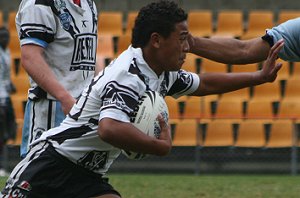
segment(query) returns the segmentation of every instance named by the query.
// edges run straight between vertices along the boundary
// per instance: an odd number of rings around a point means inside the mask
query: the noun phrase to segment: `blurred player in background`
[[[89,84],[95,73],[97,37],[97,10],[92,0],[42,0],[40,1],[34,0],[21,1],[16,18],[16,23],[19,34],[21,46],[21,55],[22,65],[30,76],[31,86],[29,91],[25,114],[21,150],[21,156],[24,157],[27,152],[29,144],[39,137],[45,131],[53,127],[58,126],[69,112],[76,100],[80,95],[85,86]]]
[[[134,25],[132,36],[132,45],[115,60],[95,77],[89,86],[85,89],[77,103],[73,107],[67,117],[60,126],[49,130],[33,143],[27,156],[14,168],[3,191],[3,197],[9,197],[13,194],[20,197],[53,197],[60,198],[71,197],[76,198],[91,197],[114,198],[122,197],[109,183],[105,176],[111,165],[120,154],[122,149],[135,152],[163,156],[168,154],[172,146],[169,126],[162,117],[158,117],[161,129],[160,135],[158,139],[149,136],[142,132],[131,124],[130,120],[134,115],[134,110],[140,99],[147,90],[157,91],[163,96],[171,96],[176,98],[185,95],[200,96],[223,93],[246,87],[274,81],[282,64],[275,64],[276,57],[283,44],[282,42],[276,43],[270,52],[267,60],[261,70],[249,73],[214,73],[196,74],[181,70],[182,65],[189,50],[188,35],[187,13],[171,1],[157,1],[147,5],[140,10]]]
[[[300,39],[299,35],[300,29],[300,18],[294,18],[296,19],[289,20],[271,29],[266,30],[266,34],[261,37],[248,40],[242,40],[230,38],[214,37],[212,38],[190,37],[190,52],[213,60],[219,62],[231,64],[243,64],[259,62],[264,60],[267,58],[269,51],[274,44],[282,39],[284,40],[284,46],[278,55],[282,59],[287,61],[300,62]]]
[[[4,143],[11,142],[15,141],[17,124],[16,123],[14,111],[10,95],[16,91],[14,86],[11,80],[10,72],[11,68],[11,58],[10,53],[8,47],[10,36],[8,29],[5,27],[0,27],[0,157],[2,157]],[[0,176],[4,176],[6,174],[4,169],[2,169],[2,162],[1,160],[0,169]]]

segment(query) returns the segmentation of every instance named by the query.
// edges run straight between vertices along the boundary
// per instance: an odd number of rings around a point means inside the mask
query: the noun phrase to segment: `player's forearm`
[[[106,142],[112,145],[121,149],[147,154],[151,154],[161,156],[168,154],[170,150],[172,145],[167,141],[158,139],[151,137],[140,131],[130,123],[125,123],[121,122],[108,118],[103,118],[99,123],[99,128],[98,132],[101,139]]]
[[[190,48],[190,52],[200,56],[219,62],[230,64],[246,64],[250,63],[259,62],[267,58],[269,47],[267,43],[266,43],[260,38],[255,39],[246,41],[242,41],[237,39],[227,38],[206,38],[194,37],[191,41]]]
[[[22,64],[24,68],[34,81],[45,91],[58,100],[62,101],[72,97],[70,95],[67,91],[58,81],[53,73],[47,64],[44,60],[39,49],[26,48],[22,47]]]

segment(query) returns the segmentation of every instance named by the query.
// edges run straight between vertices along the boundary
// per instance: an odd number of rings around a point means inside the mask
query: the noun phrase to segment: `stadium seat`
[[[110,11],[102,11],[104,12],[100,12],[98,16],[98,31],[100,35],[111,35],[115,37],[117,37],[123,34],[123,17],[122,12],[114,11],[116,12]]]
[[[116,56],[120,55],[123,51],[127,49],[131,43],[131,35],[127,34],[129,35],[126,34],[124,35],[122,35],[118,37],[117,44],[117,49]]]
[[[115,56],[114,49],[113,36],[111,35],[100,35],[98,32],[98,41],[97,56],[100,56],[106,58],[113,58]]]
[[[244,88],[242,89],[241,89],[234,91],[226,93],[220,95],[220,100],[238,101],[246,101],[250,99],[250,89],[248,88]]]
[[[228,65],[223,63],[220,63],[215,61],[209,60],[211,59],[202,58],[201,67],[200,71],[201,73],[216,72],[221,72],[225,73],[228,72]]]
[[[290,147],[294,146],[293,145],[293,136],[295,128],[294,124],[292,120],[282,120],[278,119],[280,120],[274,120],[271,125],[270,136],[269,140],[266,145],[267,148]]]
[[[25,104],[27,100],[27,95],[12,95],[12,97],[11,98],[14,110],[16,119],[23,119],[24,117],[24,110]]]
[[[231,72],[253,72],[258,70],[258,64],[256,63],[252,63],[254,64],[237,65],[231,65]]]
[[[282,63],[282,67],[281,68],[278,72],[277,75],[277,79],[275,80],[284,80],[289,79],[291,75],[290,72],[290,63],[287,61],[285,61],[279,58],[280,59],[275,60],[277,61],[275,62]]]
[[[24,96],[23,95],[27,96],[28,92],[28,91],[30,87],[29,77],[26,75],[22,76],[24,75],[19,75],[14,78],[12,78],[12,81],[15,86],[16,90],[16,93],[13,95],[20,95]]]
[[[184,70],[196,73],[198,73],[198,72],[200,68],[197,68],[196,57],[195,55],[191,54],[187,54],[186,57],[185,61],[182,66],[182,70],[183,68]]]
[[[213,31],[213,15],[211,10],[190,10],[188,14],[189,15],[188,20],[189,30],[194,36],[209,37],[212,35]]]
[[[183,119],[189,119],[193,118],[197,119],[206,118],[210,118],[212,114],[211,107],[211,101],[214,99],[207,97],[189,97],[184,103]],[[215,97],[217,97],[216,95]]]
[[[278,20],[277,24],[280,24],[288,20],[295,18],[300,17],[300,11],[298,10],[280,10],[278,14]]]
[[[8,47],[9,48],[12,60],[13,62],[15,59],[19,59],[20,61],[21,55],[20,41],[18,37],[18,36],[15,31],[15,34],[13,33],[10,34],[10,41]]]
[[[264,118],[265,119],[273,119],[275,115],[275,111],[273,107],[273,103],[271,101],[265,100],[261,100],[258,98],[254,99],[251,99],[251,100],[247,102],[247,108],[245,117],[248,119],[260,119]]]
[[[287,101],[288,100],[294,101],[298,101],[300,96],[300,79],[291,78],[286,81],[285,90],[284,94],[283,99]]]
[[[8,29],[11,35],[18,35],[17,32],[15,20],[17,12],[14,10],[13,11],[9,11],[8,16]]]
[[[280,118],[284,118],[299,119],[300,117],[300,102],[296,100],[288,100],[284,98],[284,99],[280,101],[279,106],[277,117]]]
[[[290,79],[295,78],[296,79],[300,79],[300,62],[292,62],[293,67],[291,68],[293,68],[291,74]]]
[[[228,118],[237,119],[241,119],[244,117],[243,108],[243,103],[242,101],[228,100],[223,100],[221,99],[217,101],[216,112],[214,115],[215,118]]]
[[[233,128],[233,123],[231,120],[215,119],[208,123],[207,124],[206,132],[205,134],[205,138],[202,146],[205,147],[217,147],[228,146],[232,146],[234,145]]]
[[[128,12],[127,16],[126,25],[125,34],[131,36],[132,32],[132,28],[134,27],[135,20],[138,14],[138,12],[136,11],[131,11],[129,12]]]
[[[3,13],[0,9],[0,27],[4,25],[3,14]]]
[[[243,11],[239,10],[222,10],[218,12],[217,19],[216,32],[215,30],[214,36],[222,36],[240,38],[238,37],[242,36],[244,28],[243,25]]]
[[[179,105],[179,104],[178,100],[175,99],[171,97],[165,97],[165,100],[168,106],[169,114],[169,118],[172,119],[177,119],[181,118],[180,110]]]
[[[259,37],[264,35],[267,28],[272,28],[274,25],[274,14],[272,11],[268,10],[250,10],[248,14],[248,24],[245,32],[241,38],[242,39],[249,39]]]
[[[280,85],[278,81],[276,81],[272,83],[267,83],[259,85],[253,87],[253,94],[251,100],[266,101],[272,102],[273,101],[279,101],[281,98],[281,92]]]
[[[239,126],[237,138],[235,145],[237,147],[261,147],[265,146],[266,142],[264,124],[264,122],[256,120],[244,120],[239,123]]]
[[[197,133],[199,128],[198,126],[198,122],[194,119],[185,119],[178,121],[175,127],[175,131],[174,135],[173,144],[175,146],[196,146],[197,144]]]

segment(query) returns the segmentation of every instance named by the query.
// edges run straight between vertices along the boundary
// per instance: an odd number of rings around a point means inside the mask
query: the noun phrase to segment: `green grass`
[[[110,177],[110,181],[115,188],[122,194],[123,198],[205,198],[299,198],[300,192],[300,176],[278,175],[206,175],[202,176],[184,175],[169,175],[131,174],[112,174]],[[3,188],[6,178],[0,178],[0,187]]]

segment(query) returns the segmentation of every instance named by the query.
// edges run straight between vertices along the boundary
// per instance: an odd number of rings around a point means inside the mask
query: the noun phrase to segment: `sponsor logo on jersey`
[[[31,185],[26,181],[22,181],[18,186],[19,188],[25,190],[26,191],[30,191],[31,189]]]
[[[81,158],[77,161],[78,165],[82,166],[83,167],[92,171],[101,169],[102,167],[103,169],[107,161],[108,156],[108,152],[104,151],[92,151],[87,153],[86,154],[86,155]]]
[[[97,38],[96,34],[77,34],[75,36],[74,51],[72,59],[72,65],[70,69],[70,71],[81,70],[95,71],[96,58]]]

